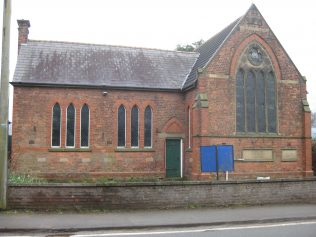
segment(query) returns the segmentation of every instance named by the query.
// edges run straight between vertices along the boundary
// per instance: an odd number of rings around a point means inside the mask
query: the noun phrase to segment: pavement
[[[135,229],[150,228],[164,228],[206,226],[232,224],[265,223],[269,223],[287,221],[312,220],[316,220],[316,205],[306,204],[298,205],[279,205],[252,207],[214,208],[181,209],[163,210],[122,211],[113,211],[102,213],[86,213],[82,214],[64,213],[50,213],[46,214],[32,213],[28,213],[0,212],[0,233],[15,232],[32,232],[36,231],[61,232],[86,231]]]

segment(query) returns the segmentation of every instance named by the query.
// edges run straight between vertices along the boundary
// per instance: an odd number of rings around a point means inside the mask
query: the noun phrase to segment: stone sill
[[[274,162],[274,160],[268,159],[260,159],[256,160],[244,159],[236,159],[233,161],[238,162]]]
[[[92,149],[90,148],[49,148],[48,151],[51,152],[92,152]]]
[[[296,162],[299,160],[296,158],[292,158],[294,159],[289,158],[285,159],[286,158],[282,158],[281,161],[284,162]]]
[[[116,147],[115,152],[154,152],[156,151],[152,148],[117,148]]]

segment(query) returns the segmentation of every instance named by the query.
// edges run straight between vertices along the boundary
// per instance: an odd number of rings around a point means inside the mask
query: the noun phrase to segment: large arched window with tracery
[[[276,90],[276,80],[271,61],[263,49],[256,43],[255,43],[248,46],[239,60],[239,65],[236,77],[236,131],[243,133],[277,133]]]

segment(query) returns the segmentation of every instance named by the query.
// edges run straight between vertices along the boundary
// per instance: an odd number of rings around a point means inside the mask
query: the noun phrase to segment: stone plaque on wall
[[[283,149],[282,152],[282,161],[297,161],[297,150],[295,149]]]
[[[243,150],[242,155],[243,159],[247,161],[273,161],[273,150],[271,149],[245,149],[247,150]]]

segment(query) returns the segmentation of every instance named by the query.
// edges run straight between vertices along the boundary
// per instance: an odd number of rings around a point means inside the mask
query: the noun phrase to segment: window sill
[[[152,148],[117,148],[116,147],[115,152],[154,152],[156,151]]]
[[[51,152],[90,152],[93,150],[90,148],[49,148],[48,151]]]
[[[256,137],[277,137],[280,135],[277,133],[261,133],[257,132],[259,133],[253,132],[236,132],[236,136],[241,136]]]

